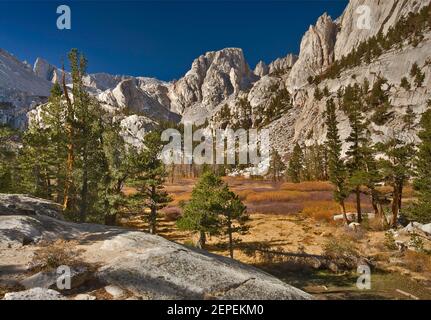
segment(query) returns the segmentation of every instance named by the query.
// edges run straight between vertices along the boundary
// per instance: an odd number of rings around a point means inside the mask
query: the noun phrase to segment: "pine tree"
[[[311,84],[309,85],[313,84],[314,80],[315,79],[311,76],[310,75],[307,79],[308,84]]]
[[[388,89],[383,89],[384,86],[387,86],[387,80],[382,77],[378,77],[373,86],[370,94],[366,98],[364,102],[365,106],[366,106],[364,111],[374,111],[371,120],[378,125],[384,125],[390,118],[392,114],[388,111],[392,108],[389,101],[389,93]]]
[[[322,100],[324,95],[318,86],[316,86],[314,93],[314,97],[317,101],[321,101]]]
[[[269,89],[272,93],[273,91],[273,96],[268,104],[263,108],[262,113],[263,118],[261,124],[260,122],[260,127],[267,125],[273,121],[281,117],[285,113],[292,108],[291,99],[290,93],[284,88],[280,89],[277,84]],[[257,125],[257,123],[254,124]]]
[[[330,96],[330,92],[328,86],[325,86],[323,90],[323,94],[325,97],[329,97]]]
[[[216,191],[223,188],[223,183],[220,178],[211,173],[205,173],[199,180],[193,190],[191,199],[183,208],[183,215],[177,222],[177,226],[182,230],[187,230],[198,233],[199,235],[198,247],[204,248],[206,241],[207,235],[215,235],[220,234],[220,228],[221,228],[219,216],[220,208],[219,198]]]
[[[303,153],[301,148],[299,144],[297,143],[294,148],[290,158],[287,173],[292,182],[297,183],[301,182],[301,176],[303,169]]]
[[[218,215],[219,222],[224,234],[228,236],[228,244],[230,256],[233,260],[234,256],[234,243],[236,242],[232,235],[237,233],[242,235],[247,233],[249,227],[245,225],[249,218],[246,212],[246,207],[239,198],[239,196],[232,192],[225,183],[222,187],[215,192],[216,202],[217,206],[216,211]]]
[[[362,86],[362,91],[364,95],[367,95],[369,93],[370,87],[370,83],[368,79],[369,78],[365,78]]]
[[[53,192],[51,182],[53,178],[53,168],[51,165],[56,155],[52,153],[49,137],[48,130],[33,122],[23,136],[23,148],[21,149],[18,161],[22,178],[21,183],[22,191],[45,199],[52,199]]]
[[[412,66],[410,73],[410,76],[415,79],[414,80],[416,87],[418,87],[418,88],[422,86],[425,79],[425,74],[422,72],[417,63],[414,63]]]
[[[384,179],[381,175],[378,161],[376,160],[378,151],[375,145],[372,144],[369,131],[367,133],[367,137],[366,141],[363,146],[364,160],[365,167],[363,175],[364,184],[368,189],[370,193],[371,200],[371,204],[374,210],[375,216],[380,218],[384,226],[386,222],[381,201],[382,196],[380,191],[377,189],[378,184]]]
[[[280,181],[283,172],[286,168],[286,167],[281,157],[278,152],[274,149],[273,149],[271,153],[271,159],[270,166],[268,174],[272,176],[272,180],[275,182]]]
[[[234,130],[241,128],[245,130],[249,130],[253,127],[252,116],[253,115],[252,108],[250,104],[247,99],[248,98],[240,98],[237,103],[236,107],[239,112],[239,115],[234,119],[239,119],[239,122],[235,125]]]
[[[85,88],[83,81],[86,71],[87,62],[84,56],[73,48],[68,55],[71,67],[72,85],[71,92],[73,96],[72,100],[65,82],[65,78],[63,74],[63,90],[66,102],[64,126],[66,134],[66,162],[63,207],[69,217],[84,222],[88,220],[99,221],[104,217],[104,207],[100,202],[100,194],[105,187],[103,185],[108,166],[103,147],[103,136],[105,128],[105,113],[96,99],[91,97]]]
[[[414,181],[414,186],[418,194],[418,201],[410,210],[409,215],[411,219],[423,223],[431,223],[431,148],[431,110],[427,110],[422,116],[421,121],[421,130],[418,135],[421,141],[415,162],[416,172],[416,177]],[[431,108],[431,100],[427,103]]]
[[[20,154],[19,161],[22,177],[21,184],[23,191],[37,196],[59,202],[62,201],[64,181],[66,152],[66,137],[64,131],[64,112],[62,102],[62,92],[58,83],[55,83],[52,88],[48,103],[40,107],[40,111],[39,116],[34,116],[30,119],[28,128],[23,137],[23,147]]]
[[[55,195],[55,201],[61,203],[62,201],[65,177],[65,160],[67,156],[66,143],[66,136],[64,130],[64,121],[65,117],[64,106],[62,102],[62,91],[60,85],[56,82],[52,88],[48,103],[45,108],[42,109],[41,116],[42,123],[48,130],[47,132],[50,146],[51,146],[50,152],[52,157],[51,161],[53,166],[55,183],[54,191]]]
[[[338,126],[338,121],[336,115],[336,107],[333,99],[327,100],[326,109],[326,113],[327,139],[326,144],[328,155],[328,159],[329,179],[334,186],[334,199],[339,205],[345,221],[347,225],[349,221],[346,214],[345,201],[349,194],[347,184],[348,186],[348,176],[345,164],[341,157],[342,147],[342,142],[339,135]]]
[[[0,193],[8,193],[12,192],[17,191],[17,186],[18,182],[17,175],[18,175],[16,166],[17,154],[16,148],[14,145],[14,140],[19,136],[18,132],[7,126],[0,126]]]
[[[24,190],[32,194],[62,202],[67,217],[84,222],[89,217],[95,220],[100,220],[100,214],[106,209],[99,206],[101,188],[103,190],[104,176],[108,170],[103,147],[104,115],[103,110],[96,100],[87,93],[83,84],[83,78],[85,74],[86,59],[74,48],[69,54],[73,86],[71,90],[66,84],[65,73],[63,69],[62,89],[58,83],[53,85],[48,103],[40,107],[40,116],[36,116],[31,119],[29,127],[23,138],[23,146],[20,156],[20,166],[23,178],[21,183]],[[72,100],[69,91],[74,95]]]
[[[328,154],[328,150],[325,144],[320,144],[322,145],[319,145],[319,159],[321,160],[320,164],[321,170],[321,178],[318,180],[326,181],[328,180],[329,174],[329,165]]]
[[[303,169],[302,178],[307,181],[326,181],[328,178],[328,157],[327,150],[325,145],[320,145],[316,142],[308,147],[304,147],[303,158]]]
[[[69,95],[69,90],[66,83],[66,72],[63,64],[62,71],[62,86],[66,101],[65,120],[64,118],[65,126],[65,132],[67,136],[66,140],[67,156],[65,177],[63,195],[63,211],[67,212],[72,210],[74,198],[73,197],[74,192],[73,179],[73,171],[75,163],[75,146],[74,148],[75,132],[74,128],[75,122],[74,106]],[[72,71],[73,86],[79,86],[79,72],[77,69],[76,62],[77,58],[75,49],[73,56],[71,51],[68,58],[75,61],[75,65]]]
[[[347,167],[349,171],[350,178],[349,184],[355,188],[357,216],[359,224],[362,220],[361,203],[361,187],[365,181],[364,172],[365,174],[365,163],[363,146],[367,141],[366,136],[367,124],[362,113],[363,109],[363,102],[361,99],[361,91],[358,85],[352,86],[348,86],[345,91],[343,98],[343,107],[348,116],[351,129],[351,133],[345,141],[351,145],[346,153],[348,158]]]
[[[391,185],[393,189],[392,212],[392,226],[396,228],[398,221],[399,213],[401,209],[404,184],[410,179],[412,172],[412,162],[415,152],[413,143],[408,143],[398,138],[398,134],[394,133],[386,142],[379,144],[379,150],[385,154],[385,159],[380,159],[382,174],[387,183]]]
[[[103,208],[105,225],[115,225],[117,216],[123,206],[124,207],[128,205],[127,198],[123,192],[123,189],[127,181],[133,173],[133,163],[134,149],[125,143],[123,138],[120,134],[121,129],[119,123],[112,119],[110,123],[107,125],[103,135],[103,147],[107,165],[107,169],[102,180],[102,187],[99,195],[101,204]]]
[[[69,54],[72,67],[72,78],[74,78],[73,90],[72,88],[75,119],[75,131],[76,168],[75,173],[77,177],[76,183],[79,193],[79,203],[78,208],[80,221],[84,222],[88,213],[95,209],[94,205],[96,200],[100,185],[98,185],[107,169],[107,166],[103,151],[102,138],[104,128],[102,108],[95,99],[91,98],[83,86],[83,77],[85,73],[87,62],[82,55],[78,58],[79,53],[73,51]]]
[[[133,165],[135,168],[133,183],[137,190],[137,194],[134,195],[134,200],[140,207],[143,201],[144,208],[148,208],[150,212],[148,217],[149,231],[152,234],[156,234],[157,230],[157,221],[158,211],[165,207],[172,200],[164,189],[164,185],[167,174],[164,164],[160,158],[163,146],[160,136],[160,132],[154,131],[147,134],[144,139],[144,146],[137,154],[133,161]]]
[[[407,113],[403,116],[404,124],[404,129],[408,131],[409,131],[415,128],[416,115],[411,106],[408,106],[406,112]]]
[[[30,119],[29,127],[23,138],[23,146],[19,154],[20,180],[20,189],[25,192],[62,203],[67,218],[83,222],[89,220],[101,223],[105,217],[105,222],[109,222],[109,217],[115,215],[120,205],[120,200],[123,196],[121,190],[125,178],[123,177],[127,161],[125,161],[127,153],[119,133],[119,128],[113,123],[109,123],[107,116],[95,98],[90,97],[83,84],[83,80],[87,63],[85,58],[74,48],[69,55],[72,79],[72,90],[67,86],[64,73],[62,80],[62,89],[58,83],[53,85],[48,103],[40,107],[40,113]]]
[[[407,78],[408,77],[403,77],[401,80],[400,86],[406,90],[407,91],[411,90],[411,86]]]

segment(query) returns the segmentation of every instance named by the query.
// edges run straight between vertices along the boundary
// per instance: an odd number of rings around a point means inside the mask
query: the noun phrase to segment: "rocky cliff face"
[[[318,20],[315,26],[311,26],[304,36],[301,42],[300,53],[298,60],[294,65],[287,81],[288,88],[292,91],[306,84],[308,77],[317,75],[323,72],[334,60],[334,49],[336,37],[337,26],[327,14],[323,14]]]
[[[60,81],[61,77],[61,70],[60,70],[56,67],[50,64],[49,62],[42,58],[38,57],[35,62],[33,69],[34,73],[39,77],[53,83]]]
[[[179,121],[179,116],[169,110],[170,105],[170,101],[168,97],[168,89],[165,83],[154,79],[144,78],[131,78],[122,81],[112,89],[101,92],[98,96],[99,99],[107,109],[116,110],[127,110],[127,113],[134,113],[140,115],[144,115],[152,119],[161,120]]]
[[[304,78],[317,72],[331,64],[333,59],[338,60],[352,51],[358,44],[381,31],[385,33],[403,17],[407,16],[411,12],[417,12],[431,1],[381,1],[351,0],[344,13],[337,21],[337,26],[325,15],[320,18],[315,28],[311,27],[304,37],[301,46],[300,58],[294,67],[287,81],[287,87],[292,93],[292,99],[293,108],[281,118],[268,126],[271,131],[272,143],[281,154],[286,155],[292,150],[294,143],[298,142],[307,145],[325,142],[326,130],[324,122],[324,112],[327,100],[332,98],[337,102],[337,90],[356,83],[362,84],[366,78],[372,86],[379,76],[388,80],[387,87],[391,107],[388,111],[391,115],[389,121],[383,125],[377,125],[371,122],[369,129],[372,136],[372,140],[376,142],[384,140],[388,135],[397,132],[406,139],[416,139],[417,126],[408,131],[404,130],[405,126],[403,118],[408,108],[411,108],[416,116],[416,125],[421,115],[428,107],[428,101],[431,97],[431,71],[429,65],[429,52],[431,52],[431,31],[425,31],[424,38],[418,46],[410,45],[404,45],[402,49],[391,49],[370,63],[363,62],[360,66],[347,68],[336,79],[327,79],[317,85],[305,83]],[[409,76],[411,68],[414,63],[418,64],[425,75],[425,80],[421,87],[407,90],[400,86],[401,79],[405,77],[413,81]],[[363,9],[357,9],[364,5],[369,6],[371,15],[371,30],[362,30],[357,27],[357,16]],[[350,134],[350,127],[346,116],[343,112],[338,111],[339,128],[342,140]],[[318,100],[313,96],[317,86],[321,92],[326,87],[329,91],[329,96]],[[327,34],[327,42],[317,41],[322,38],[316,34]],[[371,111],[365,116],[370,119],[374,111]],[[325,43],[326,50],[322,50],[321,43]],[[344,151],[349,147],[344,144]],[[334,35],[337,40],[334,45]]]
[[[259,62],[256,66],[253,72],[254,72],[255,75],[259,77],[264,77],[262,76],[268,75],[269,71],[269,67],[263,61],[259,61]]]
[[[335,58],[337,60],[351,52],[359,43],[375,35],[380,32],[384,34],[402,18],[407,16],[411,12],[418,12],[421,8],[430,3],[430,0],[387,0],[383,1],[367,0],[350,0],[348,5],[343,14],[339,19],[340,31],[337,35],[337,39],[335,47]],[[367,28],[367,23],[361,18],[369,14],[369,28]]]
[[[96,73],[83,76],[83,81],[90,93],[98,97],[101,102],[105,104],[108,109],[121,109],[128,108],[131,112],[142,113],[146,113],[147,116],[162,120],[170,119],[169,111],[170,103],[168,96],[168,88],[169,84],[152,78],[112,75],[105,73]],[[34,65],[33,70],[36,75],[43,79],[53,83],[61,81],[62,71],[42,58],[38,58]],[[66,80],[67,84],[71,84],[71,77],[70,73],[66,72]]]
[[[324,113],[327,99],[333,98],[337,102],[337,92],[340,88],[357,83],[362,84],[366,78],[372,87],[378,76],[385,77],[388,81],[386,86],[388,90],[389,100],[391,106],[388,111],[391,115],[389,121],[383,125],[377,125],[371,122],[369,127],[372,140],[376,142],[382,141],[394,132],[398,132],[407,139],[417,139],[416,134],[418,129],[417,125],[421,114],[429,107],[428,102],[431,98],[431,69],[428,63],[431,50],[431,33],[428,33],[423,41],[416,47],[411,45],[405,47],[401,50],[393,49],[387,52],[371,63],[346,70],[337,78],[324,80],[318,86],[321,91],[326,87],[329,91],[329,97],[324,97],[319,101],[314,97],[315,85],[308,85],[295,92],[293,98],[293,108],[280,119],[276,121],[269,126],[272,132],[272,144],[283,154],[288,154],[292,149],[292,145],[296,142],[310,145],[316,142],[324,143],[326,135],[326,128],[324,124]],[[409,73],[414,62],[423,67],[422,70],[425,75],[425,80],[421,87],[407,90],[400,86],[401,78],[406,77],[412,82]],[[350,133],[350,127],[347,118],[343,111],[338,111],[339,127],[341,138],[345,139]],[[403,118],[409,107],[416,114],[415,126],[410,130],[406,130]],[[373,116],[374,110],[365,115],[369,119]],[[348,145],[344,145],[345,152]]]
[[[298,60],[298,56],[291,54],[290,54],[285,57],[281,58],[278,58],[269,64],[269,74],[279,73],[278,74],[286,73],[291,70],[297,61]]]
[[[254,85],[247,96],[247,98],[252,108],[255,109],[267,103],[274,96],[275,90],[279,90],[283,83],[282,79],[268,75],[263,77],[258,81]]]
[[[289,72],[292,68],[298,59],[298,56],[290,54],[282,58],[278,58],[267,65],[263,61],[259,61],[254,70],[254,74],[260,78],[261,78],[267,75],[281,74],[285,74]]]
[[[172,85],[171,92],[171,100],[181,114],[183,114],[185,120],[190,121],[199,121],[203,118],[211,115],[212,111],[221,103],[231,98],[235,98],[242,92],[250,89],[252,85],[259,78],[250,69],[244,57],[243,50],[236,48],[229,48],[214,52],[210,52],[197,58],[193,63],[190,71],[181,79]]]
[[[18,127],[24,127],[26,120],[26,112],[32,107],[45,101],[45,97],[48,96],[51,84],[48,81],[42,80],[35,75],[27,64],[18,60],[12,55],[4,50],[0,49],[0,124],[9,124]]]
[[[84,77],[83,81],[86,86],[94,92],[94,90],[103,91],[114,88],[121,82],[121,81],[132,78],[128,76],[124,76],[112,75],[105,73],[97,73],[93,74],[89,74]],[[48,81],[52,83],[61,82],[62,74],[62,70],[46,61],[44,58],[37,58],[33,67],[33,72],[39,77]],[[69,72],[66,72],[66,83],[70,84],[72,80]]]

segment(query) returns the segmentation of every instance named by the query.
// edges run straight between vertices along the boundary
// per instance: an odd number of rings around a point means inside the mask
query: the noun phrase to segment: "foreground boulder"
[[[399,231],[402,233],[408,234],[415,233],[422,233],[427,236],[430,237],[431,237],[431,223],[427,224],[422,224],[418,222],[411,222],[404,228]]]
[[[35,216],[13,215],[0,215],[0,248],[5,246],[9,247],[15,244],[24,245],[37,243],[41,241],[53,241],[59,239],[72,240],[81,237],[85,234],[96,232],[100,232],[103,230],[103,226],[85,224],[81,225],[60,220],[47,216],[39,215]]]
[[[58,292],[54,290],[41,288],[34,288],[29,290],[17,292],[10,293],[6,293],[5,297],[2,299],[7,300],[63,300],[67,299]]]
[[[24,279],[20,283],[24,288],[29,289],[34,288],[57,289],[57,280],[59,276],[55,269],[51,271],[42,271]],[[70,286],[72,289],[78,287],[87,281],[91,279],[91,274],[89,270],[85,267],[72,267],[70,270]]]
[[[61,209],[60,205],[54,203],[46,200],[30,196],[17,194],[0,194],[0,215],[40,215],[52,217],[63,221],[63,217],[61,213]]]
[[[242,264],[230,259],[198,250],[185,247],[159,237],[140,232],[129,231],[112,236],[103,241],[96,244],[87,251],[93,262],[103,264],[96,275],[103,282],[113,284],[119,287],[124,287],[135,295],[149,299],[258,299],[304,299],[310,297],[301,291],[288,285],[275,278],[256,269]]]
[[[38,241],[62,239],[74,240],[81,253],[79,257],[82,263],[95,267],[94,280],[107,286],[113,286],[130,293],[131,296],[142,299],[311,299],[310,295],[279,280],[257,269],[228,258],[219,256],[200,250],[183,246],[160,237],[141,232],[92,224],[76,224],[41,215],[28,216],[4,215],[0,217],[0,270],[11,264],[8,260],[10,251],[22,248],[37,248]],[[54,297],[52,291],[33,289],[14,295],[7,295],[8,299],[38,296],[42,299]],[[16,247],[22,235],[26,235],[29,245]]]

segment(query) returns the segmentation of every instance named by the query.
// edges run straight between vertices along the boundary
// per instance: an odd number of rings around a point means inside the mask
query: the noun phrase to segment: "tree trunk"
[[[398,202],[398,206],[400,213],[402,208],[402,203],[403,189],[404,183],[402,180],[399,185]]]
[[[356,189],[356,199],[357,217],[357,222],[360,223],[362,222],[362,218],[361,203],[361,195],[360,186],[357,186]]]
[[[379,215],[379,207],[378,205],[379,203],[377,191],[375,189],[371,189],[371,203],[376,217],[380,216]]]
[[[48,170],[46,167],[44,170],[44,186],[45,190],[44,192],[47,199],[51,199],[51,195],[52,196],[50,191],[51,189],[50,177],[49,176]]]
[[[392,203],[392,221],[391,223],[392,227],[396,227],[397,226],[399,210],[399,188],[396,184],[396,186],[394,186],[394,191]]]
[[[70,209],[70,195],[72,184],[72,179],[74,164],[74,148],[73,144],[74,134],[74,130],[72,122],[74,118],[74,112],[72,103],[69,96],[67,87],[65,79],[65,73],[64,66],[63,64],[62,73],[62,81],[63,89],[65,96],[67,104],[66,125],[65,127],[68,139],[67,144],[67,155],[66,170],[64,191],[63,202],[63,211]]]
[[[171,175],[171,183],[174,183],[175,169],[175,164],[172,164]]]
[[[149,225],[149,232],[152,234],[156,234],[157,230],[156,231],[157,219],[157,212],[155,206],[152,206],[151,209]]]
[[[62,187],[64,186],[64,182],[62,179],[61,174],[61,170],[60,165],[57,165],[56,176],[56,202],[60,204],[61,203],[63,203],[63,200],[62,195],[63,197],[62,190],[63,190]],[[58,154],[60,154],[59,152]]]
[[[204,231],[200,231],[199,239],[197,245],[198,248],[203,249],[205,246],[206,240],[206,236]]]
[[[84,164],[83,177],[82,182],[81,198],[80,213],[80,222],[85,223],[88,206],[88,169],[86,168],[86,164]],[[85,159],[84,157],[84,163],[87,161],[86,157]]]
[[[229,214],[228,216],[228,226],[227,224],[228,230],[229,244],[229,248],[230,256],[233,260],[234,257],[233,241],[232,232],[232,224],[231,219]]]
[[[66,170],[65,186],[64,190],[63,203],[63,210],[65,211],[69,209],[70,207],[70,191],[72,183],[72,176],[74,157],[73,152],[73,148],[72,143],[68,143],[67,148],[68,152]]]
[[[346,213],[345,204],[344,200],[341,200],[339,204],[340,205],[340,209],[343,215],[346,225],[348,225],[350,222],[348,218]]]
[[[157,208],[155,203],[153,203],[150,208],[151,210],[149,220],[149,232],[152,234],[156,234],[157,214]],[[154,186],[151,186],[151,198],[155,198],[156,196],[156,186],[152,185]]]
[[[379,212],[377,217],[379,217],[382,225],[382,229],[385,229],[388,225],[388,221],[386,219],[385,210],[384,212],[383,205],[380,203],[377,204]]]

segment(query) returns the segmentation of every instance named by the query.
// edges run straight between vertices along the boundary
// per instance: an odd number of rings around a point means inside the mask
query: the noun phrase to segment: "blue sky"
[[[260,60],[268,62],[292,52],[298,53],[301,38],[310,25],[325,11],[335,19],[341,14],[347,4],[347,0],[315,0],[297,1],[293,0],[265,1],[252,0],[220,1],[197,0],[187,1],[111,1],[8,1],[0,0],[0,47],[12,53],[20,59],[33,63],[38,55],[59,66],[71,48],[77,48],[84,53],[89,61],[88,72],[106,72],[114,74],[155,77],[164,80],[179,79],[190,67],[193,59],[206,52],[227,47],[239,47],[243,49],[247,60],[252,68]],[[57,30],[56,25],[57,16],[56,9],[59,4],[68,4],[72,12],[72,30]]]

